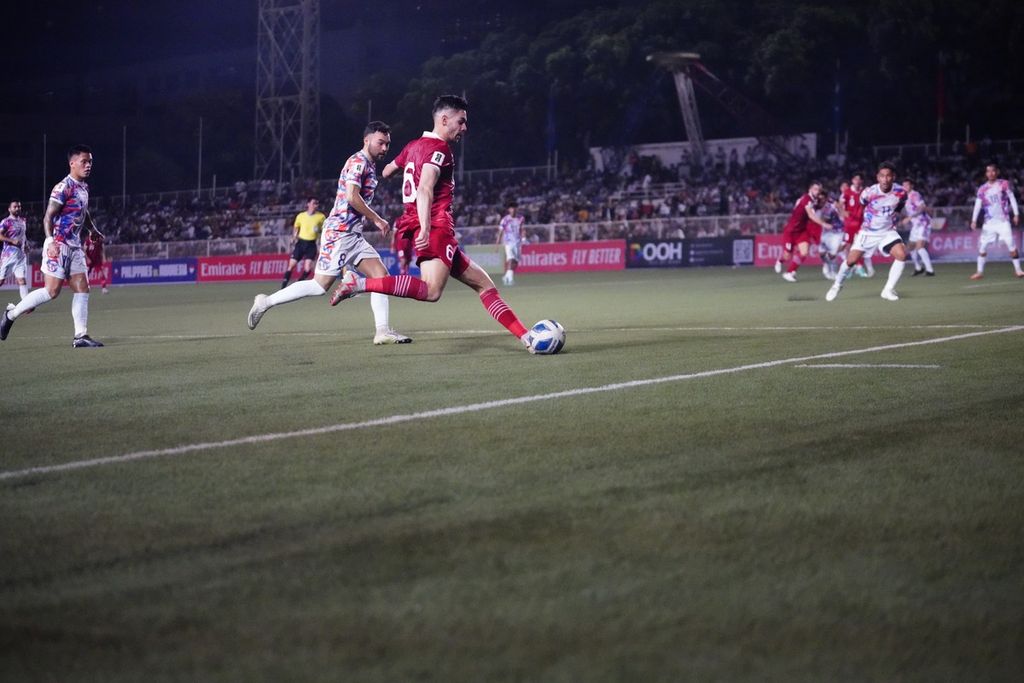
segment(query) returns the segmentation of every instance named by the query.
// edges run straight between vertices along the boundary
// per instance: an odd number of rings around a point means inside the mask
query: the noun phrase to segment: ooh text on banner
[[[628,241],[627,266],[631,268],[705,266],[736,265],[752,265],[754,257],[754,239],[750,237],[722,237],[718,238],[674,239],[634,239]]]

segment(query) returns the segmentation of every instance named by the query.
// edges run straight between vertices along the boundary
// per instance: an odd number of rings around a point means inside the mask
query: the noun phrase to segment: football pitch
[[[436,305],[392,299],[391,323],[415,343],[375,348],[368,296],[330,308],[324,296],[274,308],[253,332],[244,323],[253,295],[277,283],[121,288],[91,296],[90,331],[104,349],[71,349],[70,293],[18,321],[0,348],[0,681],[628,681],[1019,680],[1024,667],[1024,281],[1014,279],[1008,263],[992,261],[980,283],[967,280],[974,264],[940,265],[935,278],[903,276],[895,304],[879,299],[887,265],[872,279],[852,278],[835,303],[823,301],[829,283],[809,268],[794,285],[763,269],[699,269],[523,276],[502,294],[524,323],[556,318],[569,333],[563,354],[534,357],[489,317],[474,294],[455,281]]]

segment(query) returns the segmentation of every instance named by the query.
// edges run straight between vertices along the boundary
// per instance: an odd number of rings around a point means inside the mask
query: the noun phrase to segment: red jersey
[[[809,194],[805,194],[798,199],[784,228],[784,232],[789,232],[798,233],[806,230],[810,221],[807,211],[807,207],[812,200]]]
[[[88,267],[94,267],[100,265],[103,261],[103,243],[97,240],[87,239],[84,245],[84,251]]]
[[[864,189],[855,190],[851,187],[843,191],[842,199],[843,207],[846,213],[846,217],[844,221],[844,228],[854,231],[859,230],[863,221],[864,207],[860,202],[860,197]]]
[[[416,192],[420,182],[422,167],[426,164],[435,165],[441,173],[435,185],[430,218],[431,227],[438,227],[454,229],[454,220],[452,212],[452,203],[455,185],[454,178],[454,156],[448,143],[432,132],[424,132],[421,138],[412,141],[405,146],[393,161],[402,171],[402,199],[404,206],[403,222],[409,225],[419,226],[416,205]]]

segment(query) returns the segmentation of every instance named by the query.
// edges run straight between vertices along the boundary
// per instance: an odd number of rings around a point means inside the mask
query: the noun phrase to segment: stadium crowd
[[[681,219],[696,217],[773,215],[787,212],[812,180],[819,180],[833,196],[854,171],[864,172],[866,184],[873,182],[874,160],[863,158],[838,161],[804,158],[779,158],[769,154],[752,154],[744,161],[712,151],[701,166],[684,159],[679,165],[665,167],[654,157],[640,157],[627,150],[612,156],[615,169],[599,172],[591,168],[563,171],[554,180],[541,173],[523,171],[470,176],[459,187],[455,209],[457,228],[498,225],[507,202],[515,200],[528,225],[565,225],[614,223],[623,227],[614,231],[616,236],[643,229],[643,219],[666,220],[677,226]],[[336,190],[335,178],[278,183],[271,181],[238,182],[216,193],[170,193],[166,196],[99,203],[95,213],[111,242],[123,244],[290,234],[292,218],[304,208],[306,197],[317,196],[325,207],[331,207]],[[981,181],[985,160],[996,159],[1013,186],[1021,185],[1024,155],[1019,152],[980,156],[980,152],[897,162],[901,178],[913,177],[931,207],[970,205]],[[373,204],[384,217],[401,214],[399,188],[396,182],[381,182]],[[607,229],[571,233],[581,239],[610,236]],[[567,228],[557,228],[558,238],[570,236]]]

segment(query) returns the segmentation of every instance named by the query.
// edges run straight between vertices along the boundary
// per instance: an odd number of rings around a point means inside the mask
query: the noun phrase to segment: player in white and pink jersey
[[[316,268],[312,280],[300,280],[270,295],[257,294],[247,318],[248,329],[254,329],[268,310],[275,306],[308,297],[323,296],[347,268],[354,268],[371,277],[385,277],[388,273],[377,251],[363,238],[363,225],[367,219],[386,236],[390,231],[391,225],[370,207],[378,183],[375,163],[383,159],[390,146],[390,126],[380,121],[372,121],[364,128],[363,147],[347,160],[340,173],[335,203],[330,214],[324,222]],[[376,329],[373,344],[378,345],[411,343],[411,339],[392,330],[389,321],[389,298],[382,294],[371,294],[370,301],[375,320]]]
[[[361,279],[349,272],[332,293],[331,304],[335,305],[359,293],[367,291],[430,302],[439,300],[450,276],[476,291],[487,313],[531,350],[531,335],[501,297],[489,275],[466,255],[456,240],[452,210],[455,160],[451,147],[467,130],[467,101],[457,95],[442,95],[435,100],[432,110],[433,129],[407,144],[395,159],[382,172],[384,178],[401,171],[404,213],[396,222],[396,230],[415,232],[414,244],[422,278],[406,275]]]
[[[907,200],[904,208],[905,216],[901,223],[910,225],[909,241],[914,268],[913,276],[924,274],[931,276],[935,275],[932,263],[927,248],[931,232],[931,220],[922,195],[914,189],[914,182],[910,179],[904,179],[903,187],[907,194]]]
[[[998,241],[1004,242],[1009,251],[1016,278],[1024,278],[1019,256],[1011,228],[1011,213],[1013,226],[1018,226],[1020,217],[1017,201],[1012,188],[1007,180],[999,179],[999,166],[993,162],[985,167],[986,182],[978,188],[970,226],[972,231],[977,229],[979,214],[983,213],[984,218],[979,245],[979,254],[977,258],[977,272],[971,276],[972,281],[982,279],[987,255],[988,246]]]
[[[901,186],[895,184],[895,168],[887,162],[879,166],[876,178],[878,183],[864,190],[859,200],[864,209],[864,215],[861,227],[855,237],[846,259],[840,267],[834,283],[825,296],[827,301],[833,301],[838,295],[854,266],[862,254],[871,254],[877,249],[884,255],[892,255],[894,259],[890,269],[886,284],[881,293],[881,298],[896,302],[899,298],[894,289],[905,267],[906,251],[902,239],[895,228],[906,201],[906,193]]]
[[[837,272],[840,259],[840,253],[843,247],[845,234],[843,220],[840,214],[840,208],[841,198],[833,198],[822,192],[814,203],[819,218],[826,223],[827,227],[823,226],[818,248],[820,257],[822,261],[822,272],[825,279],[834,280]]]
[[[88,229],[96,240],[103,238],[88,212],[89,194],[86,181],[91,174],[94,159],[90,148],[84,145],[76,145],[68,151],[69,174],[53,188],[43,221],[43,226],[46,237],[43,247],[41,270],[44,276],[44,286],[29,293],[13,309],[5,311],[0,322],[0,340],[6,339],[15,320],[21,315],[59,296],[66,278],[74,295],[71,308],[75,332],[73,340],[73,348],[100,347],[104,344],[92,339],[87,333],[89,287],[86,262],[82,244],[82,231]]]
[[[503,278],[503,285],[514,285],[514,273],[521,256],[522,243],[525,236],[524,227],[524,217],[517,215],[517,203],[509,202],[507,206],[507,214],[500,220],[496,244],[503,245],[503,250],[505,254],[505,272]]]
[[[22,208],[21,202],[13,199],[8,206],[9,216],[0,222],[0,285],[7,278],[9,274],[13,274],[20,291],[20,297],[24,298],[29,292],[29,287],[27,283],[27,260],[25,248],[26,222],[21,214]],[[13,305],[8,306],[13,309]]]

